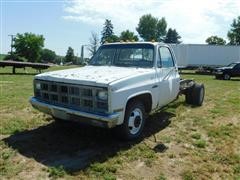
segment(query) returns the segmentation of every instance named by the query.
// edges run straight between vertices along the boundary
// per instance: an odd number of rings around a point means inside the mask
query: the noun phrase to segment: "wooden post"
[[[15,66],[13,66],[12,72],[14,75],[16,71],[15,70]]]

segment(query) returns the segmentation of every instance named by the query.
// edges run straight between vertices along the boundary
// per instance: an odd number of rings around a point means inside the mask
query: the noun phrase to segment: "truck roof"
[[[148,41],[150,42],[120,42],[108,43],[102,44],[105,45],[117,45],[132,44],[139,44],[137,45],[142,44],[149,44],[154,46],[159,45],[167,45],[164,43],[156,42],[152,42]]]

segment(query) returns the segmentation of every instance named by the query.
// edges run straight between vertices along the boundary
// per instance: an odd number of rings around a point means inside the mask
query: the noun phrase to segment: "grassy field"
[[[212,76],[189,74],[184,74],[183,78],[192,78],[205,84],[206,90],[205,101],[202,107],[193,107],[186,105],[182,96],[163,110],[149,116],[142,138],[136,142],[120,142],[113,137],[110,130],[79,125],[72,123],[59,124],[54,122],[52,118],[33,109],[28,102],[29,97],[33,95],[32,83],[34,70],[29,69],[16,71],[21,74],[12,75],[10,68],[0,69],[0,155],[0,179],[55,179],[59,178],[70,179],[156,179],[160,180],[169,179],[240,179],[240,79],[233,79],[229,81],[215,80]],[[55,70],[63,67],[54,67],[49,70]]]
[[[6,55],[7,54],[0,54],[0,60],[3,60]]]

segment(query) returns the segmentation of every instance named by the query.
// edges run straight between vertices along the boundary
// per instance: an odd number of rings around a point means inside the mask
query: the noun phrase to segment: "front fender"
[[[127,105],[127,104],[129,101],[131,99],[141,95],[148,94],[151,96],[151,101],[153,102],[152,96],[153,98],[153,96],[151,91],[146,91],[148,90],[144,91],[141,91],[133,94],[128,97],[126,102],[125,105],[125,109]],[[152,110],[152,107],[151,108]]]

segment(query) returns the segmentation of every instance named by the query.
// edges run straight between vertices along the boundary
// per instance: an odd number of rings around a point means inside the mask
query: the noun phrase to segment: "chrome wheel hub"
[[[135,108],[131,113],[128,120],[128,124],[129,130],[131,134],[137,134],[141,128],[143,120],[143,116],[142,112],[139,108]]]

